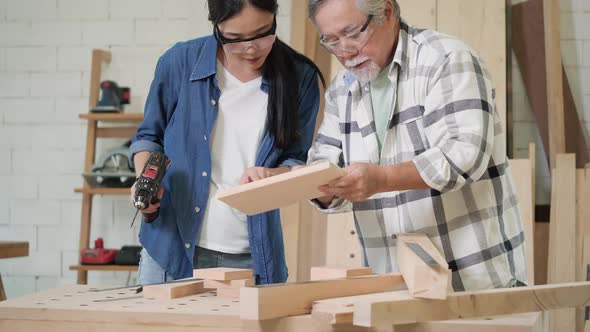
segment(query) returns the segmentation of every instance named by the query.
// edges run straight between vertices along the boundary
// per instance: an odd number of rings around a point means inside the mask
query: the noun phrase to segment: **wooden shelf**
[[[134,265],[73,265],[69,267],[70,270],[83,271],[136,271],[138,270],[138,266]]]
[[[130,188],[76,188],[74,191],[77,193],[89,194],[108,195],[129,195],[130,193]]]
[[[26,242],[1,241],[0,242],[0,258],[4,258],[23,257],[29,255],[29,244],[30,243]]]
[[[93,120],[107,122],[141,122],[143,119],[143,113],[83,113],[78,115],[80,119]]]

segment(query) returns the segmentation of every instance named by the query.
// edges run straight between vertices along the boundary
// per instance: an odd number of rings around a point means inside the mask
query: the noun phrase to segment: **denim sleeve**
[[[170,78],[169,61],[164,54],[158,61],[155,71],[154,78],[151,84],[144,111],[144,119],[132,139],[132,143],[130,147],[129,158],[130,165],[133,167],[133,159],[135,154],[142,151],[163,151],[164,132],[168,122],[169,116],[174,108],[176,97],[175,89],[172,85],[174,80]]]
[[[320,101],[318,76],[316,70],[309,70],[307,74],[304,78],[300,88],[300,93],[298,115],[298,131],[300,134],[300,139],[284,151],[279,161],[279,166],[292,167],[298,165],[305,165],[308,151],[311,145],[314,134],[317,115]]]

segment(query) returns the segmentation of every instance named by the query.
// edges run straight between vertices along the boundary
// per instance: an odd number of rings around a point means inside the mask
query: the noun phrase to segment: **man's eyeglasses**
[[[219,31],[219,27],[215,24],[214,30],[214,34],[217,40],[223,44],[227,51],[231,53],[246,53],[248,49],[252,47],[257,50],[264,49],[272,45],[276,38],[276,30],[277,26],[276,17],[275,15],[271,29],[261,34],[252,37],[246,38],[237,38],[233,39],[227,38]]]
[[[374,15],[369,15],[367,19],[363,25],[355,29],[344,36],[340,38],[336,36],[327,37],[323,36],[320,39],[320,44],[326,48],[327,50],[336,55],[340,55],[345,52],[354,52],[360,49],[362,49],[367,42],[373,30],[368,29],[370,23]],[[348,45],[353,46],[347,48],[343,47],[343,40]]]

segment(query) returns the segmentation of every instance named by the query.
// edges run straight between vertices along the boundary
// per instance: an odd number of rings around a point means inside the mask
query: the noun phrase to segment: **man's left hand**
[[[379,188],[383,183],[381,166],[367,163],[356,163],[345,168],[347,174],[326,184],[319,187],[323,194],[337,196],[353,202],[357,202],[366,200],[370,197],[379,192]]]

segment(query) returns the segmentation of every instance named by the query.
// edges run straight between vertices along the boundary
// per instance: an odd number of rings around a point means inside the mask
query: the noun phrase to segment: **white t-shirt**
[[[255,165],[256,156],[264,131],[267,111],[268,95],[260,89],[262,82],[261,76],[244,83],[235,77],[218,61],[217,66],[218,85],[221,93],[218,105],[218,113],[216,122],[210,138],[212,163],[210,189],[209,198],[197,245],[201,247],[222,252],[236,254],[250,252],[247,221],[246,215],[216,199],[215,196],[218,190],[226,189],[239,185],[240,178],[246,169]]]

